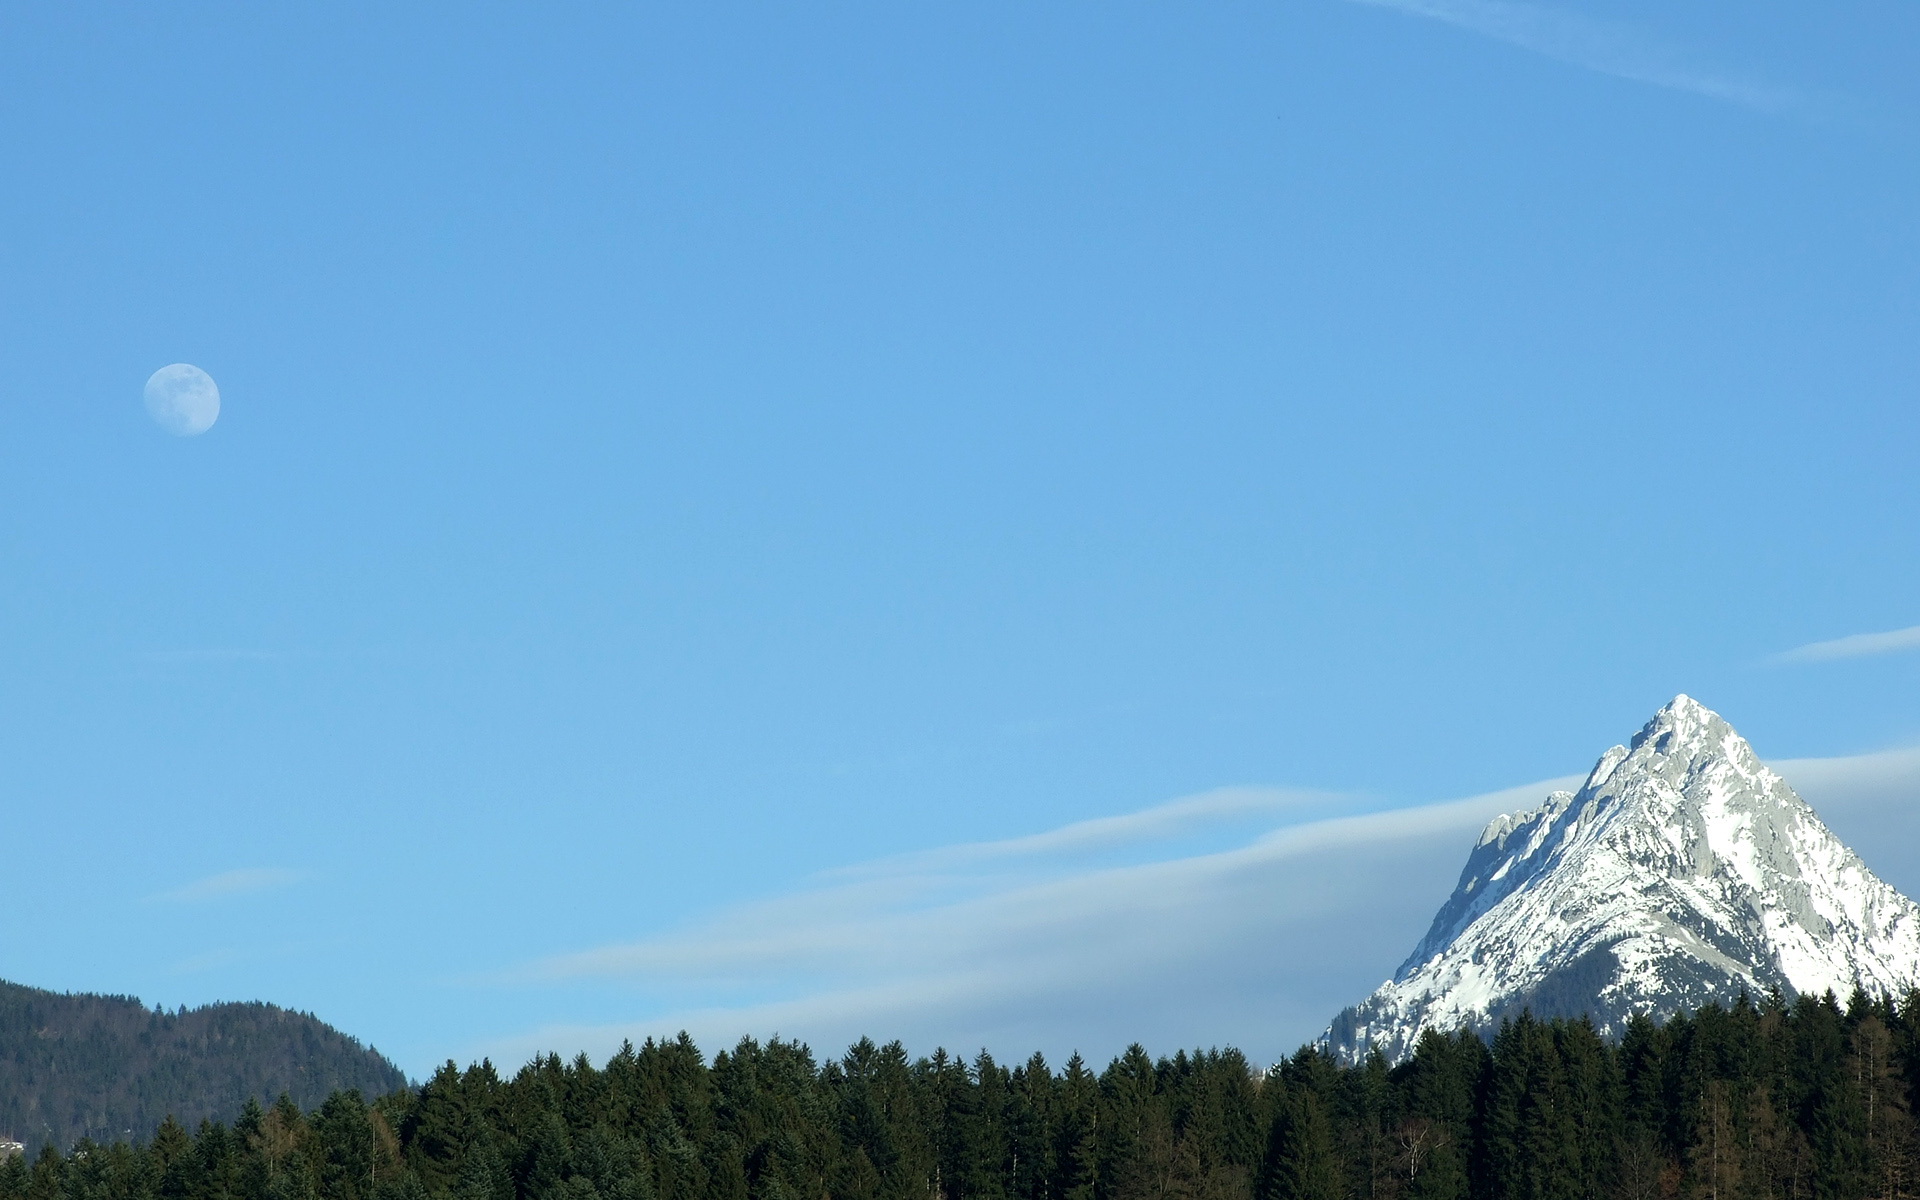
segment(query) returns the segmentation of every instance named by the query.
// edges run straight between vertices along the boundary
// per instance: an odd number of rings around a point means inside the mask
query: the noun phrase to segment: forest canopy
[[[45,1143],[68,1147],[83,1137],[99,1140],[146,1138],[168,1114],[194,1125],[206,1118],[234,1120],[250,1097],[274,1098],[284,1092],[298,1105],[316,1106],[337,1090],[356,1089],[378,1095],[406,1087],[407,1077],[379,1053],[309,1015],[261,1003],[229,1003],[172,1011],[149,1009],[134,997],[58,993],[0,981],[0,1133],[19,1139],[32,1151]]]
[[[825,1063],[798,1042],[745,1040],[707,1061],[688,1037],[623,1048],[602,1066],[542,1057],[505,1079],[487,1062],[461,1070],[449,1062],[423,1085],[367,1100],[356,1090],[338,1091],[309,1112],[287,1097],[268,1107],[251,1102],[235,1123],[165,1121],[147,1141],[53,1147],[0,1164],[0,1200],[868,1200],[1655,1200],[1859,1200],[1910,1195],[1915,1175],[1914,1087],[1920,1079],[1920,994],[1897,1004],[1859,995],[1707,1008],[1662,1024],[1636,1019],[1616,1045],[1583,1020],[1517,1018],[1490,1039],[1427,1032],[1407,1063],[1343,1066],[1311,1046],[1262,1072],[1235,1050],[1184,1052],[1154,1060],[1136,1045],[1095,1073],[1076,1055],[1057,1069],[1038,1055],[1009,1067],[987,1055],[910,1057],[900,1045],[862,1041]]]

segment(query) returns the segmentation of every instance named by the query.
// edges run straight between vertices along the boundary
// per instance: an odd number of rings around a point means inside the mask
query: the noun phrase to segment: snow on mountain
[[[1920,983],[1920,907],[1875,876],[1721,717],[1683,694],[1659,711],[1628,746],[1607,750],[1577,793],[1556,792],[1539,809],[1494,818],[1471,853],[1456,890],[1393,979],[1335,1019],[1322,1040],[1336,1054],[1355,1061],[1376,1046],[1393,1062],[1406,1057],[1426,1028],[1487,1030],[1526,1007],[1541,1016],[1590,1014],[1603,1033],[1617,1034],[1635,1012],[1662,1018],[1712,1002],[1731,1004],[1739,995],[1849,993],[1855,988],[1902,995]]]

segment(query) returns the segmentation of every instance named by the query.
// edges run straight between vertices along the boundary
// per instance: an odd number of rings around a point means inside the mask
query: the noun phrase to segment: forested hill
[[[204,1118],[237,1119],[249,1097],[271,1102],[284,1093],[303,1106],[316,1106],[335,1090],[357,1088],[377,1095],[406,1087],[405,1076],[381,1055],[311,1016],[260,1003],[219,1004],[171,1013],[151,1010],[135,998],[49,992],[0,981],[0,1135],[9,1134],[33,1149],[46,1142],[65,1147],[80,1139],[146,1138],[169,1113],[193,1126]]]
[[[897,1045],[862,1044],[823,1064],[796,1042],[743,1043],[707,1061],[688,1039],[622,1050],[603,1067],[546,1057],[505,1080],[485,1063],[460,1072],[450,1063],[422,1087],[375,1100],[343,1092],[307,1114],[286,1102],[192,1131],[169,1121],[144,1145],[89,1146],[0,1163],[0,1200],[1858,1200],[1913,1196],[1919,1163],[1912,1112],[1920,1066],[1920,994],[1903,1004],[1817,1000],[1712,1008],[1657,1026],[1641,1018],[1610,1044],[1589,1023],[1516,1018],[1487,1043],[1470,1033],[1424,1035],[1408,1062],[1390,1069],[1379,1056],[1349,1068],[1312,1047],[1262,1073],[1233,1050],[1152,1059],[1136,1047],[1096,1073],[1075,1057],[1058,1070],[1036,1057],[1009,1069],[983,1053],[969,1064],[941,1053],[914,1061]]]

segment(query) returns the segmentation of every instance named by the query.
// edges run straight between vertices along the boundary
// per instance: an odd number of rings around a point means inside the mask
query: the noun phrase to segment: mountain
[[[1713,1002],[1728,1005],[1742,995],[1850,994],[1855,988],[1902,997],[1920,982],[1920,907],[1875,876],[1721,717],[1683,694],[1659,711],[1628,745],[1607,750],[1577,793],[1556,792],[1539,809],[1496,818],[1487,826],[1430,930],[1390,981],[1332,1021],[1322,1043],[1349,1062],[1377,1047],[1393,1062],[1408,1056],[1423,1029],[1486,1031],[1527,1008],[1542,1017],[1590,1015],[1602,1034],[1617,1035],[1636,1012],[1660,1019]]]
[[[132,997],[55,993],[0,981],[0,1133],[25,1142],[29,1153],[48,1141],[65,1148],[83,1136],[103,1141],[146,1139],[169,1113],[191,1128],[204,1118],[231,1120],[251,1097],[269,1105],[283,1092],[307,1109],[318,1104],[334,1089],[358,1088],[370,1098],[406,1086],[405,1075],[380,1054],[313,1017],[261,1003],[229,1003],[173,1012],[151,1010]]]

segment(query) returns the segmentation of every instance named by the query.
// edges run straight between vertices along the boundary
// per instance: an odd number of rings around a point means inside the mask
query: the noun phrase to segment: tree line
[[[285,1091],[301,1107],[317,1106],[336,1090],[359,1088],[372,1095],[406,1087],[407,1077],[379,1053],[308,1015],[260,1003],[232,1003],[172,1011],[153,1010],[132,997],[56,993],[0,980],[0,1133],[20,1139],[32,1151],[47,1143],[68,1147],[84,1136],[99,1140],[147,1136],[168,1113],[195,1126],[204,1118],[233,1118],[249,1096],[274,1097]]]
[[[1009,1067],[983,1052],[970,1061],[863,1041],[824,1063],[799,1042],[745,1040],[708,1061],[688,1037],[624,1047],[603,1065],[541,1057],[506,1079],[485,1061],[461,1071],[449,1062],[423,1085],[367,1100],[357,1091],[338,1091],[309,1112],[284,1096],[269,1108],[252,1101],[231,1125],[204,1119],[192,1131],[170,1117],[145,1142],[79,1143],[0,1163],[0,1200],[1663,1200],[1895,1200],[1916,1190],[1915,1084],[1920,1083],[1920,992],[1899,1003],[1858,995],[1714,1006],[1661,1023],[1637,1018],[1613,1044],[1585,1020],[1516,1018],[1486,1040],[1470,1032],[1424,1034],[1408,1062],[1342,1065],[1312,1046],[1261,1072],[1235,1049],[1184,1052],[1154,1060],[1136,1045],[1095,1073],[1076,1054],[1057,1070],[1039,1055]]]

